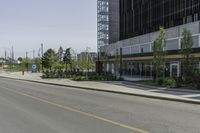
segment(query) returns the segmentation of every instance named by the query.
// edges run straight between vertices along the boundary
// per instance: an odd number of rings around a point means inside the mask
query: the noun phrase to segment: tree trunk
[[[67,67],[67,62],[65,65],[65,69],[66,73],[68,68]]]

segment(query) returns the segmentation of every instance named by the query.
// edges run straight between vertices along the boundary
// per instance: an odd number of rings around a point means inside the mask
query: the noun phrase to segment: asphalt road
[[[147,132],[156,133],[200,133],[200,105],[187,104],[176,102],[145,98],[108,93],[84,90],[72,88],[54,86],[6,79],[0,78],[0,133],[149,133]]]

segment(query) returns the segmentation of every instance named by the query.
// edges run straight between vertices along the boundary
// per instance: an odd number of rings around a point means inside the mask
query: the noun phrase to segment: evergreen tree
[[[58,59],[57,58],[56,56],[57,56],[54,50],[52,49],[48,49],[44,54],[42,58],[42,64],[44,67],[45,68],[50,69],[51,71],[54,62]]]
[[[71,66],[71,59],[72,61],[71,54],[71,50],[70,52],[71,48],[67,48],[65,51],[64,55],[63,56],[63,61],[65,64],[65,68],[67,72],[67,65],[69,64],[70,65],[70,69],[72,69]]]

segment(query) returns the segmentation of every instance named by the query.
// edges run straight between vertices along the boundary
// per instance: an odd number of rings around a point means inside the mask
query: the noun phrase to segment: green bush
[[[165,80],[164,78],[163,85],[163,86],[167,87],[172,88],[176,87],[176,81],[175,80],[170,78],[166,78]]]
[[[89,75],[88,78],[89,80],[98,81],[115,81],[116,79],[116,77],[112,75],[99,75],[91,74],[93,75]]]
[[[198,70],[193,76],[192,78],[193,82],[193,86],[197,89],[200,89],[200,72]]]
[[[76,81],[86,81],[86,77],[84,76],[74,76],[72,79]]]
[[[97,75],[96,73],[92,72],[93,73],[88,73],[88,79],[86,77],[87,74],[85,73],[74,73],[61,70],[55,70],[51,71],[47,70],[43,72],[42,78],[69,78],[76,81],[84,81],[89,80],[96,81],[115,81],[117,80],[116,76],[110,75],[112,74],[107,74]]]
[[[163,78],[159,78],[157,81],[157,84],[161,86],[162,84],[163,86],[164,79]]]
[[[200,82],[199,82],[194,85],[197,87],[195,88],[200,89]]]
[[[183,78],[181,77],[175,77],[174,79],[176,82],[176,87],[182,87],[184,82],[183,83]]]

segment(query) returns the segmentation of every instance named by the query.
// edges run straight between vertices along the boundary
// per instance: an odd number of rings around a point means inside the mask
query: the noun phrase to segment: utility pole
[[[12,60],[12,51],[10,51],[10,56],[9,60],[10,68],[11,70]]]
[[[41,44],[41,60],[43,56],[43,44]],[[42,68],[42,73],[44,69],[43,68],[43,64],[41,62]]]
[[[120,80],[122,76],[122,48],[120,48],[120,72],[119,70],[120,74]]]
[[[42,43],[41,45],[41,54],[43,57],[43,49],[44,45]]]
[[[26,61],[28,58],[28,52],[26,52]]]
[[[26,52],[26,67],[28,73],[28,52]]]
[[[4,61],[4,65],[6,65],[6,55],[7,57],[6,48],[5,50],[5,56]]]
[[[7,52],[5,48],[5,62],[7,58]]]
[[[12,60],[12,65],[13,67],[14,59],[14,50],[12,45],[12,58],[11,56]]]
[[[35,50],[33,50],[33,59],[35,59]]]
[[[40,53],[41,49],[42,48],[39,48],[38,53],[38,55],[39,59],[41,56],[41,51]]]

